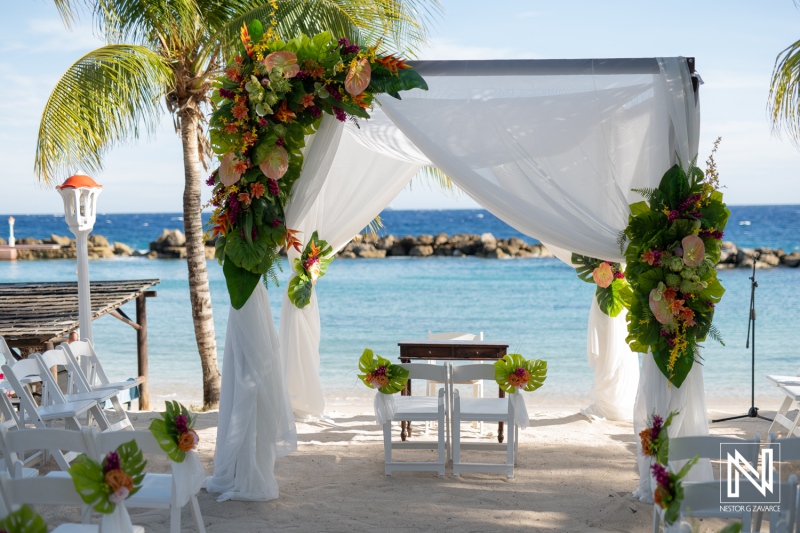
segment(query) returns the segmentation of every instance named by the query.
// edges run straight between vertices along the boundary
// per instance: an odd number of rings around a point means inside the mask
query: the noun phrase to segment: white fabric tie
[[[382,425],[389,421],[393,420],[397,409],[396,401],[393,394],[385,394],[377,390],[374,400],[374,407],[376,423]]]
[[[206,478],[206,474],[198,455],[193,449],[185,453],[185,458],[183,462],[172,462],[172,471],[176,501],[179,507],[183,507],[189,500],[192,495],[196,495],[202,487]]]
[[[513,407],[516,422],[520,429],[525,429],[529,427],[529,417],[524,399],[519,391],[509,394],[509,400]]]
[[[125,505],[124,502],[115,505],[115,509],[110,513],[102,515],[100,524],[99,533],[133,533],[133,526]]]

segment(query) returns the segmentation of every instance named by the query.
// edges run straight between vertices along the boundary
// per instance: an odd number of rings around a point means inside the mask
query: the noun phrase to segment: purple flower
[[[300,71],[295,75],[295,79],[302,80],[307,79],[308,77],[308,76],[305,72],[301,71]]]
[[[663,418],[655,413],[653,416],[652,435],[652,439],[656,439],[662,428],[663,424]]]
[[[657,483],[665,488],[669,488],[670,482],[670,475],[668,471],[665,466],[658,463],[654,463],[656,464],[651,465],[651,470],[655,479]]]
[[[354,54],[359,52],[360,50],[360,46],[358,45],[350,45],[352,46],[345,47],[343,48],[342,53],[345,55]]]
[[[614,279],[623,279],[625,278],[625,274],[623,272],[619,271],[615,272],[614,273]]]
[[[278,184],[276,180],[271,178],[268,178],[267,183],[270,194],[274,196],[278,196],[280,192],[280,189]]]
[[[684,248],[678,247],[673,252],[675,256],[679,257],[683,257],[684,252],[683,249]]]
[[[386,367],[384,366],[380,366],[374,373],[374,375],[385,375],[386,373]]]
[[[319,118],[321,115],[321,110],[318,106],[314,105],[309,107],[308,110],[313,118]]]
[[[695,194],[690,196],[680,203],[678,208],[681,210],[685,210],[697,202],[701,198],[701,194]]]
[[[106,457],[103,463],[103,472],[106,473],[112,470],[117,470],[121,468],[121,465],[119,455],[116,451],[111,451]]]
[[[205,183],[209,186],[214,186],[215,182],[215,174],[211,174],[207,179]]]
[[[696,218],[701,219],[703,215],[702,214],[701,212],[697,211],[693,211],[689,214]]]
[[[230,90],[231,89],[220,88],[218,91],[219,96],[228,99],[233,100],[236,96],[234,91]]]
[[[327,85],[326,88],[330,94],[330,95],[336,102],[341,101],[342,97],[337,88],[331,85]]]
[[[285,146],[285,142],[284,138],[279,137],[276,141],[276,146],[283,147]]]
[[[263,128],[263,127],[267,126],[268,122],[266,118],[262,117],[260,117],[258,123],[259,127]]]
[[[343,37],[338,40],[338,42],[339,46],[343,47],[347,47],[350,46],[350,42],[349,41],[346,37]]]
[[[183,413],[175,417],[175,425],[176,431],[180,434],[187,432],[188,428],[188,422],[187,418]]]
[[[672,222],[677,219],[680,218],[680,212],[677,210],[672,210],[668,215],[668,222]]]
[[[281,223],[280,219],[276,217],[272,220],[271,225],[273,228],[277,227],[281,225]]]
[[[347,117],[346,113],[343,109],[336,107],[333,108],[336,119],[342,122],[345,122]]]

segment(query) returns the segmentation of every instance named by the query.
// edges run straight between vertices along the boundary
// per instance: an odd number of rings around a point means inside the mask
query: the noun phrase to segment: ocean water
[[[349,397],[363,397],[365,390],[355,376],[359,354],[368,347],[393,360],[399,353],[398,340],[426,337],[428,331],[483,331],[486,339],[507,340],[511,350],[549,361],[548,383],[538,394],[545,400],[588,395],[593,377],[586,360],[586,328],[593,287],[577,279],[572,269],[555,259],[490,260],[471,257],[451,258],[336,259],[317,286],[322,323],[321,376],[328,400],[345,401]],[[142,258],[117,258],[90,262],[91,279],[161,278],[156,298],[148,300],[150,382],[155,402],[174,398],[187,403],[200,403],[201,373],[192,327],[185,262],[178,260],[149,260]],[[757,271],[756,392],[758,396],[776,396],[763,377],[767,373],[795,373],[800,363],[796,347],[796,325],[800,316],[800,270],[783,268]],[[750,350],[745,348],[750,290],[750,269],[724,270],[718,274],[727,291],[714,317],[727,346],[708,341],[705,346],[705,382],[710,399],[750,395]],[[726,238],[746,247],[766,246],[800,251],[800,206],[768,206],[764,207],[734,207]],[[387,232],[399,235],[446,232],[450,234],[491,232],[499,238],[518,234],[483,210],[446,211],[386,211],[381,216]],[[136,374],[135,330],[108,315],[95,322],[94,331],[96,346],[111,374],[121,378]],[[165,227],[180,227],[179,215],[116,215],[98,216],[96,232],[143,249]],[[0,262],[0,282],[75,280],[75,262],[68,260],[24,262]],[[221,268],[213,260],[209,266],[219,358],[221,363],[229,303]],[[17,236],[47,237],[50,233],[67,234],[63,218],[48,216],[17,217]],[[280,315],[281,296],[289,273],[285,264],[280,288],[268,288],[276,324]],[[135,312],[133,303],[122,308],[129,316]]]

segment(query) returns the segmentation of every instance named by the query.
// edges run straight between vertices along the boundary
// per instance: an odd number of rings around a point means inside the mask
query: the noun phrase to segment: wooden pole
[[[142,293],[136,299],[136,322],[140,326],[137,330],[137,345],[138,367],[138,374],[146,379],[139,386],[140,397],[139,400],[139,410],[150,410],[150,405],[148,375],[148,357],[147,334],[146,305],[146,293]]]

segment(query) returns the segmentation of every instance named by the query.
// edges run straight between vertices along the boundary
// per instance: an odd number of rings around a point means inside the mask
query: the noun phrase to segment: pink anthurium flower
[[[238,170],[235,165],[236,161],[236,156],[232,153],[227,153],[222,159],[219,171],[219,180],[227,187],[229,187],[240,180],[242,173],[237,171]]]
[[[361,94],[369,85],[371,78],[371,67],[368,60],[363,58],[353,63],[345,79],[345,88],[348,93],[354,96]]]
[[[297,62],[297,57],[294,53],[287,51],[278,51],[270,54],[265,57],[262,62],[269,71],[276,67],[282,70],[285,78],[293,78],[299,73],[300,67]]]
[[[705,253],[705,246],[703,240],[699,237],[695,235],[690,235],[683,238],[681,242],[683,250],[683,262],[690,267],[696,267],[703,263]]]
[[[279,179],[288,171],[289,159],[287,151],[282,146],[274,146],[268,153],[266,157],[259,166],[260,170],[268,177],[276,180]]]
[[[662,324],[670,324],[674,319],[671,307],[671,301],[664,296],[662,288],[664,284],[659,284],[659,287],[652,289],[649,296],[649,306],[657,321]]]
[[[596,284],[602,288],[608,288],[614,280],[614,275],[611,266],[607,262],[603,262],[597,267],[592,271],[592,276]]]

